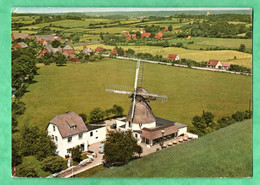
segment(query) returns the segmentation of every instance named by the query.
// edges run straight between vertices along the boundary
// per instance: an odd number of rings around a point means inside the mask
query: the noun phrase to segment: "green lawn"
[[[169,178],[174,177],[252,177],[252,120],[247,120],[242,122],[236,123],[225,128],[219,130],[193,141],[192,141],[165,149],[136,160],[130,162],[126,165],[121,167],[116,167],[99,171],[91,177],[143,177],[147,178],[152,177],[165,177]],[[84,177],[84,173],[77,175],[83,177]]]
[[[92,176],[98,172],[106,169],[105,168],[102,164],[97,166],[96,166],[88,170],[81,173],[75,175],[75,177],[88,177]]]
[[[132,61],[105,58],[102,62],[75,64],[68,64],[59,68],[55,65],[45,66],[41,66],[35,79],[36,83],[30,85],[27,92],[21,99],[26,105],[26,112],[18,118],[19,123],[18,130],[23,124],[36,125],[45,130],[49,122],[55,115],[64,113],[66,110],[89,114],[92,109],[99,107],[106,109],[110,108],[115,104],[122,106],[126,115],[129,107],[130,99],[125,95],[114,94],[105,92],[106,86],[110,84],[133,86],[135,73],[136,63]],[[164,94],[168,96],[168,102],[164,104],[153,102],[151,104],[155,115],[167,119],[179,122],[191,126],[191,120],[194,115],[201,115],[203,110],[212,112],[218,118],[226,115],[230,115],[239,110],[244,110],[248,108],[248,103],[252,93],[252,78],[247,76],[220,73],[174,67],[162,65],[145,63],[145,68],[144,87],[152,93]]]

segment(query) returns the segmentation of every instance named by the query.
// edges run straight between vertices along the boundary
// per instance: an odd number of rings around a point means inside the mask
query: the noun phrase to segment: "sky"
[[[132,8],[128,7],[128,8],[123,7],[117,8],[119,7],[113,8],[92,8],[72,7],[68,8],[60,7],[15,7],[17,8],[12,8],[12,12],[17,13],[58,13],[77,12],[112,12],[125,11],[123,12],[132,11],[188,11],[186,10],[193,11],[199,11],[204,10],[208,11],[217,10],[251,10],[251,8],[153,8]]]

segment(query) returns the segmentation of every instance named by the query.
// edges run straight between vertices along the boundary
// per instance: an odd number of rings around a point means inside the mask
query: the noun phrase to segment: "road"
[[[200,67],[191,66],[192,69],[205,70],[207,71],[220,72],[234,74],[244,75],[251,76],[253,75],[249,73],[245,73],[239,72],[229,71],[221,69],[210,68]],[[135,58],[124,57],[120,56],[116,56],[116,58],[126,60],[130,60],[135,61],[139,60],[143,62],[151,63],[156,64],[160,64],[165,65],[172,66],[172,63],[168,63],[156,61],[147,60]],[[188,68],[188,66],[186,65],[177,64],[173,64],[174,66],[179,67]],[[104,54],[102,55],[107,57],[109,56],[108,54]]]

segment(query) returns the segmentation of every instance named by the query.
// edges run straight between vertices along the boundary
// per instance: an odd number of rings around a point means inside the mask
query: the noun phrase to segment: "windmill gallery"
[[[128,95],[131,100],[129,111],[126,117],[117,119],[115,121],[116,129],[123,131],[131,130],[138,143],[145,143],[147,147],[150,147],[161,142],[166,139],[171,139],[176,137],[185,135],[189,137],[197,138],[197,135],[187,132],[187,125],[164,119],[155,116],[150,105],[150,101],[155,101],[161,103],[165,103],[168,97],[166,95],[152,94],[148,92],[148,90],[142,87],[144,76],[144,62],[137,61],[134,85],[134,90],[130,87],[125,86],[111,85],[106,88],[106,92]],[[63,157],[69,153],[70,149],[79,145],[82,151],[88,151],[89,145],[100,142],[105,140],[106,136],[106,126],[93,126],[85,125],[81,117],[74,112],[67,112],[64,114],[55,116],[50,122],[47,128],[48,135],[50,135],[57,146],[56,153]]]

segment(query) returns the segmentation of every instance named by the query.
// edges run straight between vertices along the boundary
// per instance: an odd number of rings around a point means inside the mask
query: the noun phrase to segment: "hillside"
[[[219,130],[200,138],[197,140],[165,149],[131,162],[124,166],[120,167],[116,167],[97,172],[93,177],[247,177],[252,176],[252,120],[247,120],[242,122],[236,123],[225,128]]]

